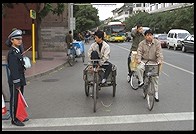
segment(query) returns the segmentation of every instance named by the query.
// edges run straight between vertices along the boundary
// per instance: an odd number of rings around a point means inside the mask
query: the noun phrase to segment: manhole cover
[[[53,60],[55,58],[42,58],[42,60]]]
[[[42,82],[55,82],[60,80],[57,79],[44,79],[46,80],[42,80]]]

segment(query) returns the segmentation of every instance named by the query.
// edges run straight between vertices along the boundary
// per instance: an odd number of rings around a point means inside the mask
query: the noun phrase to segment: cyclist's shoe
[[[159,99],[155,98],[155,101],[158,102],[159,102]]]
[[[103,80],[102,78],[101,85],[102,86],[106,85],[106,81],[108,81],[104,78]]]
[[[128,73],[127,79],[128,83],[129,83],[131,79],[132,72],[129,73],[128,71]]]
[[[127,79],[128,83],[130,82],[131,78],[128,73]]]
[[[159,102],[158,96],[158,92],[155,92],[155,101],[158,102]]]
[[[144,84],[144,82],[139,82],[139,83],[138,87],[142,87]]]
[[[105,78],[101,80],[103,81],[100,83],[105,84],[106,83],[106,79]]]

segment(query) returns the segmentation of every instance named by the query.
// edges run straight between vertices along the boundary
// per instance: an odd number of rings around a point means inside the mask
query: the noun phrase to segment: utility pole
[[[72,36],[73,34],[73,26],[74,28],[73,22],[74,24],[73,19],[74,21],[73,16],[73,4],[75,3],[70,3],[70,7],[71,9],[70,13],[71,25],[71,29],[70,29],[72,32]]]
[[[110,3],[106,4],[102,3],[91,3],[93,4],[87,3],[74,3],[76,4],[72,3],[68,3],[68,27],[71,32],[72,30],[72,36],[73,34],[73,30],[75,30],[75,18],[73,16],[73,6],[76,5],[101,5],[99,6],[107,5],[114,6],[117,4],[113,3],[108,4]]]
[[[71,32],[72,30],[72,36],[73,34],[73,28],[74,30],[73,25],[74,27],[73,22],[74,24],[73,19],[74,21],[73,14],[73,7],[74,3],[68,3],[68,27]]]

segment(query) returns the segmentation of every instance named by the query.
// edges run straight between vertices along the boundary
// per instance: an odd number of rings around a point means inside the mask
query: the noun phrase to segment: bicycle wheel
[[[151,111],[153,109],[154,103],[155,99],[154,101],[154,96],[155,92],[153,87],[152,86],[152,82],[150,82],[148,86],[146,98],[147,99],[148,109]]]
[[[85,93],[88,98],[89,95],[89,86],[87,81],[85,81]]]
[[[113,76],[113,97],[115,97],[116,91],[116,76],[113,75],[112,78]]]
[[[75,63],[75,56],[73,54],[69,54],[68,57],[68,62],[70,66],[73,66]]]
[[[81,56],[82,56],[82,61],[84,64],[85,56],[84,51]]]
[[[135,71],[134,71],[131,76],[130,84],[132,88],[132,89],[137,90],[138,89],[139,81],[138,77]]]

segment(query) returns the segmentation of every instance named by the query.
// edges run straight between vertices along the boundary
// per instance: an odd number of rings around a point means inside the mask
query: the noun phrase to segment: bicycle
[[[71,44],[74,46],[76,54],[76,58],[82,58],[82,62],[84,63],[85,57],[84,44],[82,41],[75,41]]]
[[[74,62],[77,62],[75,58],[76,56],[76,51],[73,45],[71,43],[70,45],[70,49],[68,49],[68,59],[67,60],[70,66],[72,66],[76,63]]]
[[[88,98],[89,94],[89,89],[92,88],[92,97],[94,101],[93,106],[93,111],[96,112],[96,107],[98,96],[98,94],[101,89],[101,87],[104,87],[113,86],[113,97],[115,97],[116,89],[116,68],[113,64],[112,70],[106,82],[106,84],[102,85],[101,82],[102,79],[101,79],[105,70],[103,68],[99,67],[97,62],[101,60],[92,60],[91,59],[90,64],[87,65],[83,71],[83,78],[85,82],[85,93]],[[108,63],[103,64],[105,65]],[[88,69],[91,68],[92,66],[92,69]]]
[[[145,66],[144,76],[143,80],[144,78],[144,85],[140,88],[143,88],[143,95],[144,99],[146,99],[147,100],[148,108],[150,111],[153,109],[155,98],[154,100],[155,96],[155,92],[153,87],[152,86],[152,79],[157,76],[159,76],[159,65],[161,65],[154,62],[150,62],[152,63],[148,62],[151,60],[149,60],[145,63],[144,67]],[[131,87],[135,90],[137,90],[139,87],[139,81],[138,76],[136,71],[135,69],[132,73],[130,83]]]

